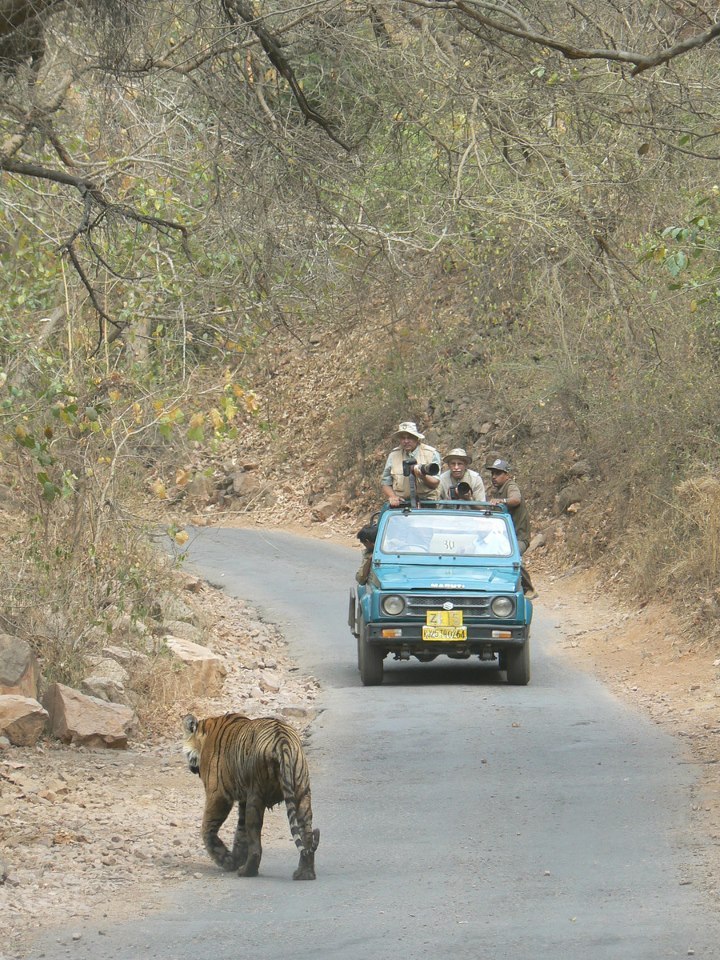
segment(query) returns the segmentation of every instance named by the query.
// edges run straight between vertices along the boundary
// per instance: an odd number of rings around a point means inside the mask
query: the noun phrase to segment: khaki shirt
[[[372,563],[373,551],[366,549],[363,553],[361,564],[355,576],[357,583],[362,585],[366,584],[370,573]]]
[[[493,488],[492,499],[506,499],[520,497],[521,501],[519,505],[514,507],[508,505],[518,541],[523,541],[527,547],[530,541],[530,520],[527,508],[519,487],[514,479],[510,478],[498,489]]]
[[[418,465],[428,465],[434,462],[440,465],[440,453],[428,444],[420,443],[409,455],[404,455],[401,447],[394,448],[388,457],[382,479],[384,485],[392,486],[393,491],[402,499],[411,499],[410,478],[403,475],[403,460],[408,459],[415,459]],[[434,500],[439,498],[439,487],[430,487],[421,480],[416,478],[416,491],[418,499]]]
[[[486,501],[486,494],[484,484],[480,474],[475,471],[468,469],[457,483],[464,482],[470,486],[471,490],[471,494],[470,499],[474,501]],[[451,494],[451,488],[456,487],[456,482],[453,478],[449,469],[440,475],[440,499],[452,499]]]

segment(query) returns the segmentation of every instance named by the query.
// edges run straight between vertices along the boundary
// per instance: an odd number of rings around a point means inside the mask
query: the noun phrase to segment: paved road
[[[494,669],[476,661],[388,664],[383,686],[363,689],[355,664],[355,643],[346,625],[348,589],[360,554],[344,547],[275,532],[210,529],[199,531],[189,548],[190,567],[233,594],[250,600],[285,632],[300,668],[321,680],[323,711],[314,726],[309,748],[316,825],[322,829],[315,884],[290,881],[295,856],[290,848],[267,849],[257,881],[218,872],[170,891],[164,911],[139,923],[106,927],[104,936],[71,945],[74,960],[95,957],[176,960],[288,960],[435,960],[446,955],[456,960],[646,960],[720,956],[719,922],[697,886],[685,883],[691,865],[689,811],[693,769],[681,745],[612,697],[601,685],[552,656],[555,628],[537,602],[533,641],[533,680],[527,688],[505,686]],[[43,950],[46,958],[68,956],[57,940]]]

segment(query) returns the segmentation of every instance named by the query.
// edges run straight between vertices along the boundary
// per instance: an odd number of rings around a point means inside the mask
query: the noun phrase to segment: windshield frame
[[[377,546],[376,557],[436,557],[444,559],[455,557],[472,560],[485,560],[489,558],[504,561],[514,559],[517,547],[511,531],[509,515],[499,514],[490,515],[473,511],[438,511],[398,512],[388,517]]]

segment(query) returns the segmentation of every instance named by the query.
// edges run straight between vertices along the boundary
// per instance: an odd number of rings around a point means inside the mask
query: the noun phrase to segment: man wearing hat
[[[486,497],[484,484],[479,473],[468,468],[473,458],[462,448],[454,448],[442,459],[449,469],[440,474],[440,499],[457,499],[471,501],[484,501]]]
[[[425,438],[414,422],[406,421],[400,423],[394,437],[400,444],[392,450],[387,459],[382,477],[382,490],[390,506],[397,507],[404,500],[409,500],[411,496],[410,476],[404,474],[403,463],[412,460],[417,461],[410,469],[415,479],[417,499],[433,500],[438,498],[439,478],[437,474],[441,466],[440,454],[435,448],[422,442]],[[432,464],[437,466],[436,475],[431,475],[424,470]]]
[[[525,553],[529,545],[530,539],[530,520],[527,508],[519,487],[511,474],[511,468],[506,460],[499,458],[486,465],[486,469],[491,473],[492,487],[490,503],[506,505],[510,513],[515,529],[521,556]],[[533,600],[537,595],[526,567],[521,562],[521,580],[525,596]]]

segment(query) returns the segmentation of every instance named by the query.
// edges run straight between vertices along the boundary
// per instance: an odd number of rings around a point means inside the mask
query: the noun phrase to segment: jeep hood
[[[385,562],[373,568],[381,590],[397,592],[439,590],[457,590],[507,592],[515,592],[520,570],[510,564],[501,567],[496,564],[487,567],[455,564],[429,566],[403,563],[402,566]]]

